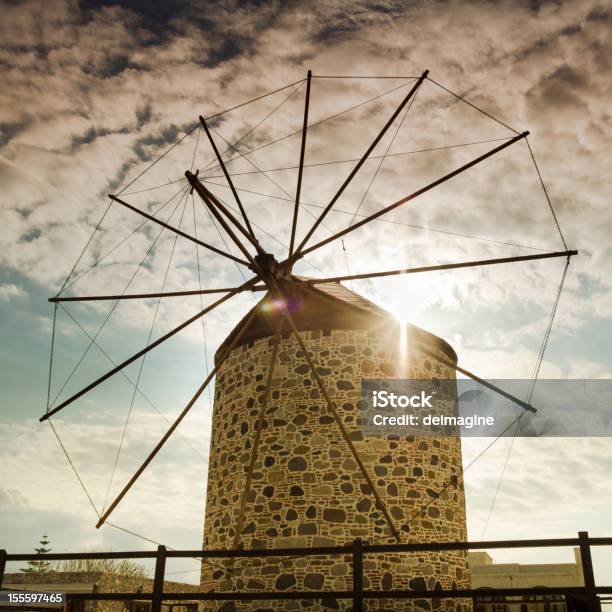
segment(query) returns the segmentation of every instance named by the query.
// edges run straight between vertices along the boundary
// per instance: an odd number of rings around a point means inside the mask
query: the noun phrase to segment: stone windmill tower
[[[219,352],[235,341],[241,325],[248,325],[218,371],[215,395],[203,548],[270,548],[343,545],[358,537],[370,542],[390,542],[396,530],[402,541],[466,540],[465,502],[461,475],[461,442],[459,437],[419,438],[408,436],[364,438],[359,422],[361,378],[455,378],[455,371],[431,356],[456,363],[456,354],[445,341],[416,327],[407,328],[408,356],[402,355],[400,325],[390,314],[336,282],[315,287],[301,282],[291,296],[292,315],[355,450],[371,480],[367,481],[317,386],[297,340],[286,325],[275,335],[283,317],[266,296],[226,339]],[[254,568],[252,560],[235,560],[226,574],[210,565],[202,565],[202,586],[205,590],[286,589],[345,589],[350,578],[350,566],[341,559],[313,558],[284,561],[269,557]],[[408,588],[469,588],[469,573],[464,551],[448,551],[418,555],[376,555],[366,569],[366,585],[373,589]],[[425,504],[427,509],[413,517],[414,509]],[[265,398],[271,362],[275,365]],[[448,480],[456,483],[438,494]],[[288,602],[279,602],[279,609],[285,609]]]

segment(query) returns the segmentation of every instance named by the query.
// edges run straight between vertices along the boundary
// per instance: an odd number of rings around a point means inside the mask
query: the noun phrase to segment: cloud
[[[11,283],[12,284],[0,284],[0,300],[8,300],[12,298],[19,297],[26,295],[26,293],[23,288]]]
[[[0,487],[0,508],[26,508],[30,505],[28,501],[18,489],[7,489],[3,487]]]

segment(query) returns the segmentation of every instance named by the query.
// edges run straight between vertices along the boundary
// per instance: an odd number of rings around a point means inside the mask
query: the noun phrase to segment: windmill
[[[328,412],[356,471],[365,482],[373,503],[382,516],[386,535],[399,542],[403,537],[370,469],[358,448],[304,336],[304,324],[299,322],[304,301],[340,290],[341,282],[424,273],[435,271],[498,265],[552,258],[565,258],[566,262],[551,318],[542,346],[534,379],[538,374],[570,259],[577,251],[568,249],[546,191],[546,197],[563,243],[564,250],[511,257],[501,257],[315,278],[305,277],[294,272],[294,267],[307,256],[360,230],[519,142],[526,141],[540,180],[540,174],[527,141],[528,132],[520,133],[502,124],[513,133],[485,152],[391,203],[323,239],[315,240],[315,234],[398,118],[409,110],[423,84],[428,82],[448,92],[464,103],[493,119],[490,115],[431,79],[427,71],[409,81],[409,90],[343,181],[303,235],[298,235],[308,134],[313,125],[309,123],[312,82],[319,78],[309,71],[306,78],[254,99],[256,100],[292,87],[292,94],[305,83],[302,129],[297,131],[301,136],[297,182],[291,218],[288,252],[276,253],[264,248],[228,166],[235,159],[248,157],[229,142],[225,152],[219,149],[219,135],[212,125],[219,115],[203,118],[183,138],[198,128],[205,136],[231,193],[235,208],[222,200],[203,175],[202,169],[186,169],[181,194],[197,196],[208,214],[238,254],[210,243],[160,218],[157,212],[147,212],[129,202],[123,193],[134,181],[127,185],[120,193],[111,195],[106,213],[113,204],[122,207],[182,239],[194,243],[199,248],[238,265],[251,275],[240,285],[225,288],[106,295],[68,296],[63,293],[71,277],[67,278],[59,293],[50,299],[56,309],[65,302],[142,300],[189,296],[216,295],[220,297],[174,328],[104,373],[59,403],[50,405],[39,421],[50,421],[52,417],[186,328],[221,306],[240,293],[264,291],[266,296],[238,325],[217,353],[215,365],[167,431],[112,502],[100,513],[96,528],[103,525],[166,443],[236,349],[244,343],[244,335],[254,335],[254,328],[268,326],[267,330],[257,332],[254,336],[273,338],[264,386],[257,391],[258,410],[249,444],[250,450],[241,493],[237,502],[238,513],[231,543],[234,547],[244,546],[245,514],[260,446],[281,338],[290,336],[299,348],[297,354]],[[458,364],[452,356],[424,347],[421,351],[447,371],[457,372],[500,394],[523,410],[522,414],[536,411],[530,404],[532,391],[524,400],[513,396]],[[457,477],[443,485],[444,489],[457,485]],[[238,153],[229,160],[223,158],[227,151]],[[417,506],[416,514],[423,512],[423,507]]]

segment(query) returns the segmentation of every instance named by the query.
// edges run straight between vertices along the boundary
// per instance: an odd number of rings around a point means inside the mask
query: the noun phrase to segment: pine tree
[[[51,562],[42,560],[33,560],[27,562],[28,566],[27,568],[22,568],[21,572],[30,573],[43,573],[51,570]],[[52,549],[47,547],[50,543],[47,535],[45,533],[39,543],[40,547],[34,549],[36,553],[42,555],[51,552]]]

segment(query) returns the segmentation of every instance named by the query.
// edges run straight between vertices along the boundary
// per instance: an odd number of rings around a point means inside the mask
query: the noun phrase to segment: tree
[[[53,567],[54,571],[61,572],[95,573],[108,574],[112,574],[124,577],[137,578],[145,578],[147,574],[144,567],[130,560],[102,559],[74,559],[57,562]]]
[[[27,562],[28,568],[22,568],[21,571],[25,573],[43,573],[51,571],[51,562],[43,560],[33,560]],[[39,542],[40,547],[34,549],[37,554],[42,555],[51,552],[52,549],[47,546],[50,544],[48,537],[45,533]]]

